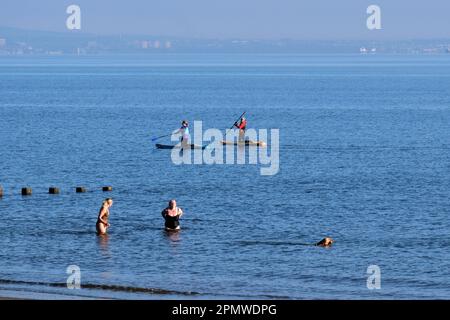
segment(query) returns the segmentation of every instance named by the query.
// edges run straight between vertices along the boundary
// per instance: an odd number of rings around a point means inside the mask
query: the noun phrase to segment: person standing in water
[[[244,142],[245,132],[247,124],[247,121],[245,117],[242,117],[239,123],[236,123],[233,125],[239,129],[239,142]]]
[[[179,218],[183,215],[183,212],[181,208],[177,207],[177,205],[176,200],[170,200],[167,208],[164,209],[161,214],[165,220],[165,229],[168,231],[175,231],[180,230]]]
[[[113,200],[110,198],[106,198],[103,202],[99,212],[98,219],[96,225],[97,234],[100,235],[105,235],[110,225],[108,221],[110,212],[109,211],[109,210],[113,204]]]
[[[183,148],[188,147],[189,147],[189,142],[190,138],[189,127],[188,121],[184,120],[182,122],[181,128],[176,132],[177,134],[180,133],[181,135],[181,145]]]

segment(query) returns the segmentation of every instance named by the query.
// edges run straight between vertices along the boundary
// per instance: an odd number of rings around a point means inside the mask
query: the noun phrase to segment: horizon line
[[[16,27],[6,26],[0,25],[0,33],[2,29],[9,29],[12,31],[25,32],[46,33],[58,35],[69,34],[90,37],[128,37],[167,38],[179,40],[212,40],[229,41],[233,40],[238,41],[298,41],[335,42],[360,42],[364,41],[377,42],[426,41],[450,40],[450,36],[420,37],[408,37],[376,38],[366,39],[357,37],[343,38],[336,38],[332,39],[328,38],[298,38],[286,36],[282,37],[270,37],[266,38],[256,37],[234,37],[230,36],[224,37],[214,37],[210,36],[206,37],[193,35],[192,37],[186,36],[161,35],[138,33],[129,33],[125,34],[115,33],[99,33],[87,32],[80,30],[74,30],[60,31],[40,29],[32,30],[34,29],[27,29]],[[4,36],[1,33],[0,36]]]

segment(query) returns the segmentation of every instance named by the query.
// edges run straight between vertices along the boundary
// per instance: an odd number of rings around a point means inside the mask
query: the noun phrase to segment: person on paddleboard
[[[181,208],[177,207],[177,205],[176,200],[170,200],[167,208],[164,209],[161,214],[165,220],[165,229],[168,231],[176,231],[180,230],[179,218],[183,215],[183,212]]]
[[[239,129],[239,142],[244,142],[245,132],[247,124],[247,121],[245,117],[242,117],[239,123],[236,122],[234,125],[235,127]]]
[[[176,132],[177,134],[180,133],[181,135],[181,145],[183,148],[189,146],[190,135],[189,130],[189,126],[188,121],[184,120],[182,122],[181,128]]]
[[[113,200],[110,198],[106,198],[103,202],[99,212],[98,219],[96,225],[97,234],[100,235],[105,235],[110,225],[108,221],[110,212],[109,211],[109,210],[113,204]]]

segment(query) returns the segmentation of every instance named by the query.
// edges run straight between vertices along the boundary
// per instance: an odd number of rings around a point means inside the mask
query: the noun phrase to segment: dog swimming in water
[[[323,239],[319,242],[315,244],[317,245],[315,246],[325,247],[329,247],[333,244],[334,240],[330,238],[327,237]]]

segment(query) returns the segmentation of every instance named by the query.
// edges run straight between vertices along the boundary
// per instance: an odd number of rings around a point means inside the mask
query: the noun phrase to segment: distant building
[[[55,50],[57,51],[48,51],[47,54],[53,56],[58,56],[63,54],[63,51],[59,50]]]
[[[140,47],[143,49],[147,49],[151,46],[151,42],[146,40],[142,41],[141,40]]]
[[[2,47],[6,46],[6,39],[4,38],[0,38],[0,47]]]
[[[96,41],[88,41],[87,46],[89,49],[96,48],[98,45]]]
[[[166,41],[165,43],[165,47],[166,49],[170,49],[172,47],[172,43],[170,41]]]
[[[423,52],[427,54],[433,54],[438,53],[438,49],[436,48],[427,48],[423,49]]]
[[[368,53],[375,54],[377,52],[377,48],[372,48],[370,49],[365,47],[361,47],[360,49],[360,53],[363,54],[370,54]]]
[[[157,40],[154,42],[154,46],[152,46],[156,49],[159,49],[161,45],[160,41]]]

